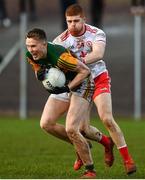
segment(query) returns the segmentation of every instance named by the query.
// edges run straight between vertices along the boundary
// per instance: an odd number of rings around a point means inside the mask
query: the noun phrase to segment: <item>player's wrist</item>
[[[86,60],[83,58],[82,57],[82,61],[85,65],[86,64]]]
[[[70,92],[71,90],[69,86],[67,84],[66,86],[66,92]]]

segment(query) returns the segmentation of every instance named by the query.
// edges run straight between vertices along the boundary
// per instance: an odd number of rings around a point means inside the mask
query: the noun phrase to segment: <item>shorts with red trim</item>
[[[95,85],[95,90],[93,95],[93,99],[94,101],[95,97],[99,95],[99,94],[106,93],[111,93],[111,86],[110,82],[111,84],[111,79],[109,75],[108,76],[108,72],[104,72],[98,76],[94,79]]]

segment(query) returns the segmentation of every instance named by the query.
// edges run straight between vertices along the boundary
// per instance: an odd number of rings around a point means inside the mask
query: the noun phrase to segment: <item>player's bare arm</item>
[[[67,52],[63,53],[60,57],[59,62],[58,60],[57,66],[61,69],[68,70],[74,72],[76,72],[76,74],[74,78],[70,82],[68,86],[70,90],[71,90],[81,84],[86,77],[90,74],[90,69],[83,63],[79,60],[73,56],[72,55],[70,52]]]
[[[75,70],[73,70],[77,72],[77,74],[73,80],[69,83],[68,87],[71,89],[75,88],[77,86],[82,83],[85,78],[90,74],[90,71],[88,67],[78,60],[77,61],[77,65]]]
[[[105,49],[105,43],[101,41],[97,41],[99,42],[94,42],[92,45],[92,51],[85,56],[84,59],[85,64],[90,64],[102,59],[104,55]]]

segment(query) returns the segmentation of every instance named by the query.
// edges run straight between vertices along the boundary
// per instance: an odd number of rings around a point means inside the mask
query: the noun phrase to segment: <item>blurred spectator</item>
[[[7,27],[9,27],[11,24],[11,20],[8,18],[5,4],[5,0],[0,0],[0,26]]]
[[[143,15],[145,12],[145,0],[131,0],[131,13],[135,15]]]
[[[96,27],[101,28],[102,28],[102,19],[104,11],[104,0],[90,0],[90,4],[91,2],[90,7],[91,20],[92,20],[91,24]]]
[[[144,6],[145,4],[145,0],[133,0],[131,1],[132,5],[133,6]]]
[[[63,30],[67,29],[66,19],[65,18],[65,11],[67,7],[75,3],[77,3],[77,0],[60,0],[60,2],[62,13],[62,28]]]
[[[29,6],[29,11],[28,16],[29,14],[29,18],[31,21],[35,21],[36,19],[36,13],[35,0],[19,0],[20,13],[26,12],[27,10],[27,6]]]

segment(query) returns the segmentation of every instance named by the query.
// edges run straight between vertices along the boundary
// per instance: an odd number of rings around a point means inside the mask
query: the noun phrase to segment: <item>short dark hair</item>
[[[37,28],[35,28],[27,32],[26,37],[27,38],[34,38],[35,39],[47,41],[47,37],[46,34],[44,30]]]

